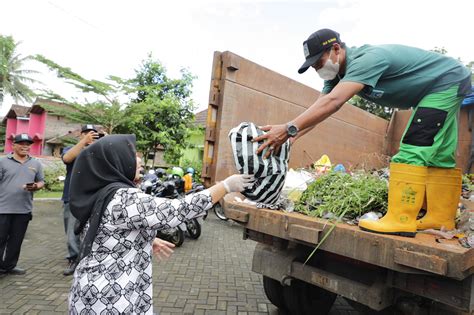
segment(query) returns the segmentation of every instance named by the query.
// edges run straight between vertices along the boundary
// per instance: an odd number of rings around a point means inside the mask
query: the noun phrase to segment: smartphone
[[[105,136],[105,134],[103,133],[97,133],[97,136],[94,136],[94,140],[95,138],[96,140],[101,138]]]
[[[28,184],[27,182],[26,187],[33,187],[35,183],[33,182],[29,183]]]

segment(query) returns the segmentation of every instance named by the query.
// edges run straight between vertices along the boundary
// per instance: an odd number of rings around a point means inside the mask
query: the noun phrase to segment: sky
[[[192,97],[199,111],[207,108],[212,62],[214,51],[230,51],[270,69],[316,89],[321,90],[322,82],[314,71],[310,70],[301,75],[296,72],[304,60],[302,42],[313,32],[321,28],[330,28],[340,33],[343,41],[349,46],[392,43],[409,45],[429,50],[439,46],[445,48],[450,56],[458,58],[464,62],[474,61],[474,4],[473,0],[430,1],[400,0],[268,1],[231,1],[179,0],[167,1],[137,0],[131,1],[113,0],[2,0],[0,8],[0,34],[13,36],[20,43],[18,50],[23,56],[41,54],[61,65],[67,67],[89,79],[105,80],[110,74],[130,79],[141,62],[150,53],[164,65],[170,78],[179,78],[181,69],[186,68],[196,77]],[[77,96],[71,88],[60,81],[44,67],[29,63],[27,67],[42,72],[35,77],[42,82],[42,87],[50,89],[68,97]],[[7,112],[14,100],[7,97],[0,111],[0,117]]]

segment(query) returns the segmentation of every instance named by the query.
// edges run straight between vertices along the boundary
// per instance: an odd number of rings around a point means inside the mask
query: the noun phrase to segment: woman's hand
[[[281,146],[288,138],[287,125],[283,124],[281,125],[269,125],[259,128],[263,131],[267,131],[267,133],[253,139],[253,142],[259,142],[257,141],[267,140],[261,145],[260,145],[255,154],[260,154],[264,149],[268,147],[268,149],[264,157],[267,158],[275,152],[279,152]]]
[[[171,254],[175,251],[172,249],[176,246],[175,245],[159,238],[155,238],[152,245],[153,247],[153,253],[158,260],[162,260],[167,258],[171,256]]]

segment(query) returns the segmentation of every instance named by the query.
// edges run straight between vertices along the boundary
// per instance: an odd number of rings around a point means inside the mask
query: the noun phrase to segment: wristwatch
[[[297,135],[298,131],[299,131],[297,126],[296,125],[292,123],[288,123],[287,126],[287,133],[289,137],[295,137]]]

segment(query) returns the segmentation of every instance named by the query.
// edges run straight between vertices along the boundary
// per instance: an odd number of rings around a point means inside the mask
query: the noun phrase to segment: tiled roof
[[[2,124],[5,124],[7,119],[9,118],[13,118],[26,116],[30,108],[31,107],[14,104],[12,104],[10,109],[5,116],[5,117],[2,118]]]
[[[206,127],[207,118],[207,114],[208,110],[206,109],[204,110],[199,112],[195,114],[195,120],[193,124],[196,126],[201,127]]]
[[[49,100],[38,98],[37,98],[32,106],[30,110],[31,113],[36,113],[41,114],[44,110],[44,106],[42,105],[47,105],[51,107],[60,109],[61,108],[66,108],[72,110],[71,106],[60,102]]]

